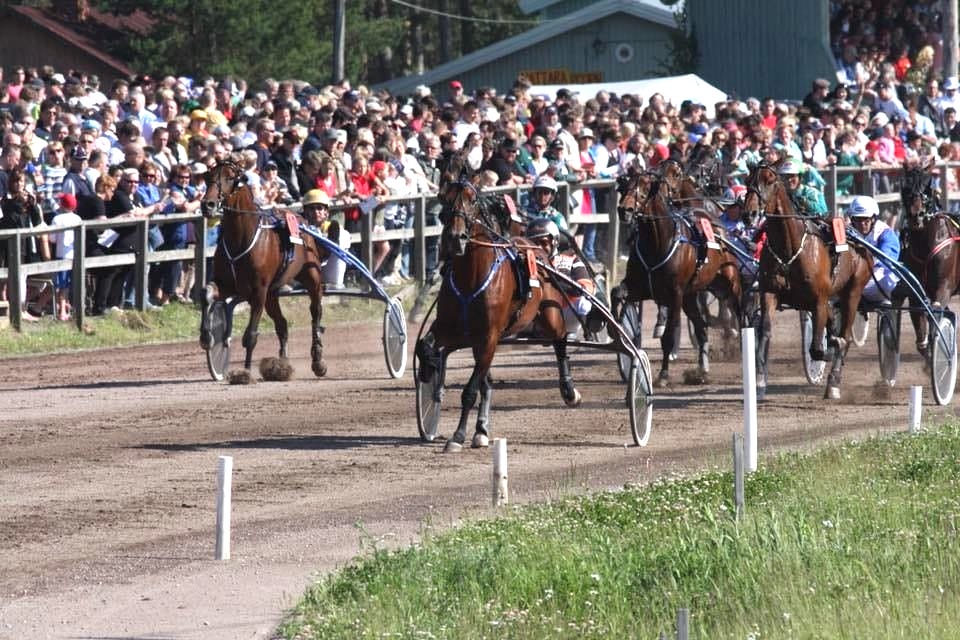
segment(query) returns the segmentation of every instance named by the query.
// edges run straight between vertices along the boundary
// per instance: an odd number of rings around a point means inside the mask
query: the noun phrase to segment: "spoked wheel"
[[[900,360],[899,345],[899,313],[892,310],[880,310],[877,314],[877,339],[880,370],[883,379],[890,387],[895,385]]]
[[[805,311],[800,311],[802,358],[803,356],[804,372],[808,383],[815,385],[820,385],[823,381],[823,377],[826,366],[826,361],[817,360],[813,360],[810,355],[809,350],[813,340],[813,322],[812,313]],[[826,353],[826,336],[824,336],[822,343],[824,351]]]
[[[232,315],[232,306],[228,306],[225,301],[215,301],[207,307],[208,318],[207,323],[211,336],[210,346],[206,351],[206,359],[209,372],[214,381],[223,381],[230,362],[230,350]]]
[[[647,355],[643,350],[639,350],[640,357],[633,360],[630,369],[630,380],[628,385],[627,402],[630,414],[631,432],[635,446],[646,446],[651,432],[653,412],[653,391],[651,367]]]
[[[957,376],[957,341],[955,319],[951,317],[941,316],[938,322],[940,330],[939,334],[931,334],[930,339],[932,340],[930,369],[933,394],[938,405],[942,406],[947,404],[951,401],[955,388]]]
[[[620,309],[617,320],[623,329],[628,339],[639,349],[641,342],[641,324],[638,303],[629,302],[625,302]],[[619,373],[623,382],[628,382],[630,379],[630,372],[632,361],[631,356],[625,353],[618,352],[617,357],[617,364]]]
[[[446,355],[443,356],[441,369],[436,371],[428,382],[422,382],[418,374],[419,362],[415,354],[414,359],[414,376],[416,391],[417,426],[421,439],[426,442],[431,442],[435,440],[438,434],[444,389],[443,382],[446,365]]]
[[[857,312],[854,317],[853,330],[853,342],[858,347],[863,347],[867,340],[869,332],[869,321],[868,314],[866,313]]]
[[[391,298],[386,306],[384,314],[383,335],[382,339],[386,364],[389,375],[395,379],[401,377],[405,370],[407,358],[407,329],[404,310],[399,298]]]

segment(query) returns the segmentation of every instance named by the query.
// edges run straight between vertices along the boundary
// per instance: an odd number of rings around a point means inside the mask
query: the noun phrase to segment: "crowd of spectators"
[[[668,158],[686,160],[694,150],[716,157],[732,196],[751,165],[762,159],[797,163],[808,186],[823,189],[821,171],[831,165],[889,167],[926,155],[960,161],[960,84],[955,76],[942,77],[941,0],[832,0],[831,42],[836,56],[836,77],[815,79],[802,101],[734,96],[707,109],[694,95],[676,105],[659,95],[617,95],[603,90],[588,97],[563,88],[554,95],[539,95],[522,76],[504,93],[490,86],[467,89],[453,80],[439,96],[423,85],[405,97],[342,82],[318,88],[302,81],[268,79],[251,87],[239,78],[134,77],[103,84],[82,72],[13,67],[0,76],[0,228],[48,225],[49,232],[24,246],[24,260],[70,256],[72,242],[54,228],[56,215],[71,212],[85,220],[119,216],[159,218],[165,214],[196,211],[204,190],[204,174],[214,163],[230,157],[243,165],[260,206],[269,207],[300,201],[312,190],[322,190],[339,210],[335,215],[347,231],[357,232],[368,215],[375,229],[412,227],[411,208],[385,198],[436,192],[444,166],[454,154],[461,154],[487,185],[531,185],[541,175],[575,184],[593,178],[615,178],[632,166],[653,167]],[[92,313],[132,302],[133,284],[129,267],[98,271]],[[191,282],[179,263],[159,263],[150,270],[151,305],[186,299]],[[410,278],[410,242],[377,242],[374,252],[374,274],[388,285]],[[183,248],[194,242],[217,243],[217,228],[198,240],[188,223],[152,226],[150,249]],[[88,237],[87,255],[135,251],[135,243],[128,226]],[[585,215],[606,209],[605,190],[571,189],[570,209]],[[587,259],[602,259],[602,250],[591,224],[577,230]],[[837,184],[841,194],[860,190],[852,175]],[[436,270],[435,246],[429,246],[428,271]]]

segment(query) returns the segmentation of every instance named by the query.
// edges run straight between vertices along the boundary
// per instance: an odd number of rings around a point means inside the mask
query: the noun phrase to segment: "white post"
[[[678,609],[677,624],[677,640],[689,640],[689,609],[685,608]]]
[[[757,399],[756,392],[755,337],[754,328],[748,327],[741,330],[743,394],[744,453],[746,469],[747,472],[754,472],[757,468]]]
[[[908,431],[912,434],[918,432],[920,428],[922,408],[922,386],[916,385],[910,387],[909,404],[909,418]]]
[[[735,519],[740,521],[744,512],[744,478],[743,455],[743,435],[735,432],[733,436],[734,485],[734,495]]]
[[[231,505],[232,495],[232,472],[233,460],[231,456],[220,456],[218,468],[216,518],[216,560],[230,560],[230,555]]]
[[[493,441],[492,453],[493,457],[493,481],[492,486],[493,506],[496,507],[509,503],[508,476],[507,445],[506,439],[502,438],[498,438]]]

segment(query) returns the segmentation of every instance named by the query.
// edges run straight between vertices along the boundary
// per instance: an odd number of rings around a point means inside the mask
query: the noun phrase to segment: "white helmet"
[[[550,191],[556,193],[558,189],[556,181],[548,175],[543,175],[538,177],[533,186],[534,189],[545,189]]]
[[[796,161],[789,159],[781,164],[777,172],[781,175],[795,175],[801,173],[800,167]]]
[[[526,237],[530,239],[535,239],[548,236],[556,240],[559,238],[559,229],[554,221],[547,218],[539,218],[534,220],[527,226],[526,233]]]
[[[847,215],[852,218],[877,218],[879,215],[879,207],[876,201],[873,197],[862,195],[857,195],[850,203],[847,210]]]

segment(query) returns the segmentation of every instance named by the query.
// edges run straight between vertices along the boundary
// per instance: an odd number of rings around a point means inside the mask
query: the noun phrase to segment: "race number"
[[[846,242],[845,225],[844,219],[840,217],[834,217],[831,221],[835,243],[835,253],[841,253],[848,250],[848,246]]]

